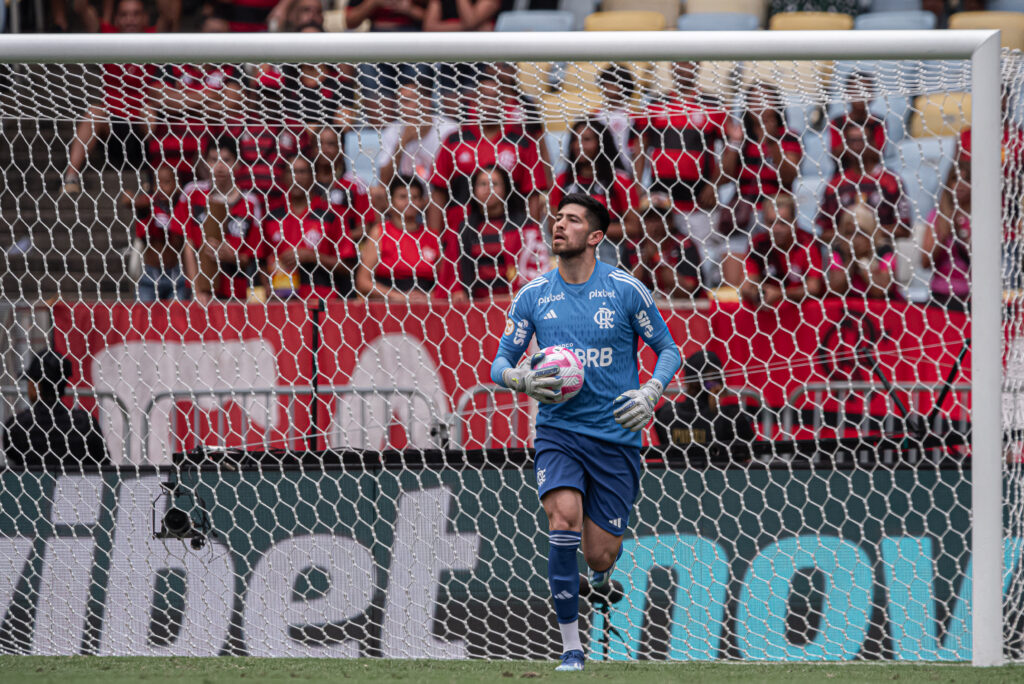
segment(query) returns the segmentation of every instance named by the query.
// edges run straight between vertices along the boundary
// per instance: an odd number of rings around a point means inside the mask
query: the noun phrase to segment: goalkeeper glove
[[[563,379],[556,377],[559,369],[553,365],[536,371],[533,367],[545,357],[544,352],[537,352],[516,367],[503,370],[502,379],[506,387],[526,394],[530,397],[544,403],[553,403],[558,397],[558,393],[563,383]]]
[[[643,428],[653,417],[655,407],[663,391],[663,386],[659,381],[651,379],[637,390],[628,390],[617,397],[612,404],[616,407],[614,411],[616,422],[624,428],[635,432]]]

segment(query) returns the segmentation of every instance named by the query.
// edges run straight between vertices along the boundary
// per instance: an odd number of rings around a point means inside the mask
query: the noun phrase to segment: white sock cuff
[[[559,623],[559,628],[561,632],[563,647],[563,653],[573,650],[583,650],[581,644],[578,623],[578,619],[568,623]]]

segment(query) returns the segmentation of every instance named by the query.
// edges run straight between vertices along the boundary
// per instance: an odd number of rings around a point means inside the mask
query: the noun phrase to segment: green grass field
[[[622,682],[632,684],[751,682],[806,684],[828,682],[863,682],[935,683],[960,682],[1024,682],[1024,665],[979,669],[957,664],[927,665],[866,663],[816,664],[592,663],[584,673],[555,673],[551,662],[426,661],[298,659],[0,656],[0,682],[71,684],[136,684],[140,682],[167,684],[213,684],[275,682],[294,684],[331,681],[364,682],[496,682],[517,680]]]

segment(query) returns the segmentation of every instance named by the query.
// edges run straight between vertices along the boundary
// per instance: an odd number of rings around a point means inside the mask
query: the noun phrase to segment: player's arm
[[[498,350],[491,368],[491,380],[500,386],[524,393],[538,401],[550,402],[557,398],[562,382],[557,376],[557,368],[553,366],[539,370],[533,368],[543,357],[543,353],[537,352],[517,366],[513,366],[522,356],[534,334],[534,327],[530,316],[529,305],[522,295],[532,288],[526,287],[516,297],[510,307],[504,332],[499,342]]]
[[[637,283],[644,292],[633,290],[637,301],[630,319],[634,331],[651,347],[658,353],[658,359],[651,378],[639,388],[625,391],[614,400],[614,415],[617,423],[626,429],[636,432],[643,428],[653,417],[655,408],[666,386],[681,366],[681,354],[662,316],[649,292]]]

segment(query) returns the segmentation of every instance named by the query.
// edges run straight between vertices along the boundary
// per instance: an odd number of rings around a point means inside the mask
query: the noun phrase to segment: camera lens
[[[165,529],[167,533],[175,537],[186,537],[191,531],[191,521],[189,515],[181,509],[175,507],[168,510],[164,516],[163,523]]]

